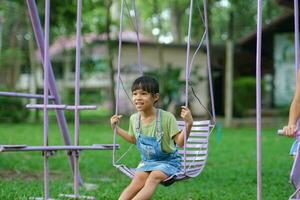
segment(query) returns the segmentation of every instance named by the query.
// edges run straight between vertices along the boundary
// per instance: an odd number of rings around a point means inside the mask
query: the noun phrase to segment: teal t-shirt
[[[174,136],[180,132],[177,122],[173,114],[169,112],[162,110],[161,109],[162,114],[161,116],[162,129],[164,133],[162,140],[162,147],[163,151],[168,152],[166,153],[172,152],[176,149],[176,145],[174,140]],[[151,123],[146,125],[141,122],[141,131],[144,135],[153,137],[155,134],[156,124],[156,120],[154,119]],[[129,132],[128,130],[129,135],[133,135],[137,138],[136,127],[136,121],[139,113],[135,113],[131,115],[129,125]]]

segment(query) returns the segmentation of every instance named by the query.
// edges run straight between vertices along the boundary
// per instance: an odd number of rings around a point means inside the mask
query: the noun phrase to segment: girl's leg
[[[154,170],[156,171],[152,171],[148,177],[143,188],[141,189],[133,199],[134,200],[146,200],[151,199],[152,195],[154,194],[155,190],[159,183],[166,179],[168,176],[162,172],[158,170]]]
[[[134,177],[132,181],[131,182],[122,193],[119,198],[119,200],[129,200],[133,198],[143,187],[144,186],[147,179],[149,175],[149,173],[147,172],[136,172]]]

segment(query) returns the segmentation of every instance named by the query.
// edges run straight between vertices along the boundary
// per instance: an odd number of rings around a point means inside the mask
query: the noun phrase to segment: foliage
[[[175,102],[177,106],[183,102],[180,102],[181,92],[184,86],[185,82],[184,82],[180,80],[180,76],[182,69],[179,67],[171,67],[169,64],[166,68],[160,69],[158,74],[157,75],[157,71],[148,72],[147,74],[151,76],[156,77],[159,82],[160,88],[160,103],[162,108],[166,110],[171,103],[171,102]]]
[[[25,108],[25,104],[24,103],[21,99],[17,99],[9,97],[1,97],[0,95],[0,122],[11,122],[16,123],[21,122],[27,119],[29,115],[29,110]]]
[[[25,39],[24,37],[28,30],[27,31],[28,25],[28,17],[26,14],[26,3],[27,2],[18,0],[19,1],[1,1],[0,6],[0,26],[1,36],[0,41],[1,39],[1,44],[0,48],[4,49],[9,47],[14,48],[18,44],[22,43]],[[21,48],[20,45],[19,48]]]
[[[0,64],[0,68],[9,68],[13,66],[17,59],[21,62],[23,61],[25,56],[23,51],[19,48],[7,48],[3,50],[2,51],[0,55],[0,60],[1,60]]]
[[[159,200],[196,200],[200,199],[207,200],[225,200],[256,199],[256,150],[256,136],[255,131],[253,127],[224,128],[221,143],[217,143],[217,138],[214,131],[210,138],[208,162],[199,177],[176,183],[168,187],[159,186],[153,198]],[[0,153],[0,199],[26,199],[30,197],[43,195],[43,158],[39,152],[19,152],[15,153]],[[290,168],[293,161],[288,154],[292,139],[276,136],[278,126],[273,128],[262,128],[262,199],[267,200],[277,200],[288,199],[289,195],[293,192],[293,188],[288,181]],[[90,191],[83,187],[79,190],[81,195],[94,196],[98,199],[116,199],[123,189],[130,183],[130,179],[112,166],[112,151],[82,151],[80,155],[80,170],[83,180],[88,183],[93,183],[97,185],[98,189]],[[64,151],[59,151],[49,159],[50,171],[50,196],[55,199],[61,193],[69,194],[73,192],[72,187],[72,175],[69,162]],[[43,124],[27,124],[23,123],[12,126],[8,124],[0,124],[0,140],[2,144],[16,144],[39,145],[43,144]],[[112,144],[113,134],[108,120],[102,124],[80,124],[80,145],[88,145],[97,143]],[[58,127],[53,123],[49,128],[49,145],[62,144],[62,138]],[[128,150],[128,144],[122,140],[118,140],[120,147],[116,154],[120,156],[121,152]],[[131,160],[139,156],[130,151],[124,159]],[[124,128],[128,126],[123,119],[121,124]],[[73,124],[69,124],[70,132],[74,131]]]
[[[77,1],[68,1],[70,2],[62,1],[51,1],[50,29],[51,33],[50,35],[53,39],[59,36],[64,35],[71,35],[76,33],[77,4]],[[100,33],[105,31],[105,2],[110,0],[94,0],[90,1],[82,1],[82,33],[88,33],[93,32]],[[44,19],[44,1],[37,1],[39,9],[39,14],[42,22]]]
[[[104,95],[102,91],[102,93],[97,89],[81,89],[80,92],[80,104],[85,105],[89,105],[93,104],[93,105],[97,104],[101,104],[102,100],[103,102],[103,97]],[[74,104],[75,95],[74,92],[76,91],[72,90],[70,94],[68,96],[67,104]]]
[[[239,116],[243,116],[245,115],[247,110],[250,109],[254,109],[256,106],[256,79],[252,77],[243,77],[234,81],[233,92],[234,90],[234,108],[235,114]],[[262,81],[262,96],[264,92],[264,84]]]
[[[221,42],[226,40],[228,35],[228,29],[229,13],[232,12],[234,13],[234,29],[233,31],[234,39],[237,40],[241,38],[254,31],[256,27],[257,3],[253,3],[253,0],[242,0],[244,1],[236,0],[230,0],[226,1],[222,0],[215,1],[211,1],[210,9],[211,15],[210,13],[210,18],[212,34],[212,40],[215,42]],[[263,24],[268,23],[276,17],[283,13],[283,9],[277,5],[276,5],[275,1],[271,0],[263,1]]]

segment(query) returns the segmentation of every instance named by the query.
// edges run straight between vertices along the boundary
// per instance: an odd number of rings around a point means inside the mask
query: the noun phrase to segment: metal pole
[[[28,10],[32,24],[33,29],[38,47],[42,58],[43,58],[44,54],[44,42],[43,44],[44,38],[43,33],[40,22],[36,4],[34,0],[27,0],[27,4]],[[61,132],[62,133],[65,145],[72,145],[70,136],[66,121],[65,115],[63,110],[56,110],[56,115],[57,119]],[[60,97],[58,93],[55,81],[54,73],[53,72],[51,63],[49,58],[49,87],[50,93],[54,96],[55,100],[55,104],[61,104]],[[69,157],[73,173],[74,173],[74,160],[72,156]],[[80,181],[81,184],[83,180],[79,177]]]
[[[118,115],[119,111],[119,100],[120,82],[120,72],[122,56],[122,40],[123,24],[124,6],[124,0],[122,0],[121,7],[120,21],[119,36],[118,56],[117,71],[117,90],[116,101],[115,110],[115,114]],[[113,165],[115,165],[116,159],[116,146],[115,148],[116,142],[116,127],[114,130],[114,136],[113,140],[114,144],[113,151]]]
[[[185,105],[187,108],[188,104],[188,87],[189,77],[190,57],[189,59],[190,53],[190,46],[191,32],[192,16],[193,4],[193,0],[190,0],[189,15],[188,32],[188,38],[187,45],[186,58],[185,75],[185,82],[186,80],[185,87]],[[184,141],[184,173],[186,173],[186,141],[187,139],[186,132],[187,128],[185,123]]]
[[[294,37],[295,55],[295,67],[294,65],[295,73],[295,87],[297,84],[298,75],[299,61],[299,9],[298,0],[294,0]],[[297,123],[297,127],[300,127],[300,121],[298,118]]]
[[[262,28],[262,0],[258,0],[257,3],[257,39],[256,60],[256,119],[257,139],[257,200],[261,200],[262,198],[261,194],[262,192],[262,187],[261,166],[261,48]]]
[[[0,96],[18,97],[25,98],[38,99],[42,99],[45,97],[42,95],[35,94],[25,93],[9,92],[0,92]],[[55,98],[52,96],[48,96],[49,101],[50,100],[52,100]]]
[[[80,104],[80,61],[81,41],[81,22],[82,2],[83,1],[79,0],[77,2],[77,14],[76,35],[76,62],[75,71],[76,69],[75,78],[75,128],[74,145],[77,146],[79,145],[79,111],[81,111],[77,108]],[[79,152],[76,152],[74,158],[75,159],[74,166],[74,193],[75,197],[79,197],[79,184],[78,180],[79,170]]]
[[[211,66],[210,52],[209,37],[208,19],[207,8],[207,2],[208,1],[204,0],[204,18],[206,34],[206,39],[207,57],[207,63],[208,71],[209,83],[211,102],[211,106],[213,118],[214,123],[216,120],[215,112],[214,101],[214,97],[212,81]]]
[[[48,107],[47,109],[48,101],[48,93],[49,83],[48,79],[49,79],[48,73],[49,69],[49,28],[50,8],[50,0],[46,0],[45,5],[45,30],[44,49],[44,53],[45,51],[44,58],[44,146],[48,146]],[[49,170],[48,155],[48,151],[43,151],[44,157],[44,196],[46,200],[49,198]]]
[[[295,73],[296,79],[295,79],[297,83],[297,75],[299,64],[299,15],[298,8],[299,10],[298,5],[298,0],[294,0],[294,32],[295,36],[294,40],[295,50]]]

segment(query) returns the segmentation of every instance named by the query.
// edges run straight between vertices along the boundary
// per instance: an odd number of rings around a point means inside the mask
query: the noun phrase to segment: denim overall
[[[290,155],[292,156],[296,156],[298,147],[299,145],[299,138],[300,140],[299,136],[298,136],[292,145],[291,149],[290,150]]]
[[[161,143],[164,133],[162,129],[162,124],[161,120],[162,112],[160,109],[157,109],[156,114],[156,121],[155,136],[151,137],[152,136],[147,136],[141,133],[140,125],[141,121],[141,116],[139,112],[136,121],[136,131],[137,135],[136,141],[137,147],[141,155],[142,160],[138,167],[137,167],[136,171],[147,171],[147,172],[155,170],[159,170],[166,174],[168,177],[173,176],[180,172],[181,168],[181,158],[179,154],[177,148],[174,152],[168,153],[164,152],[161,147]]]

